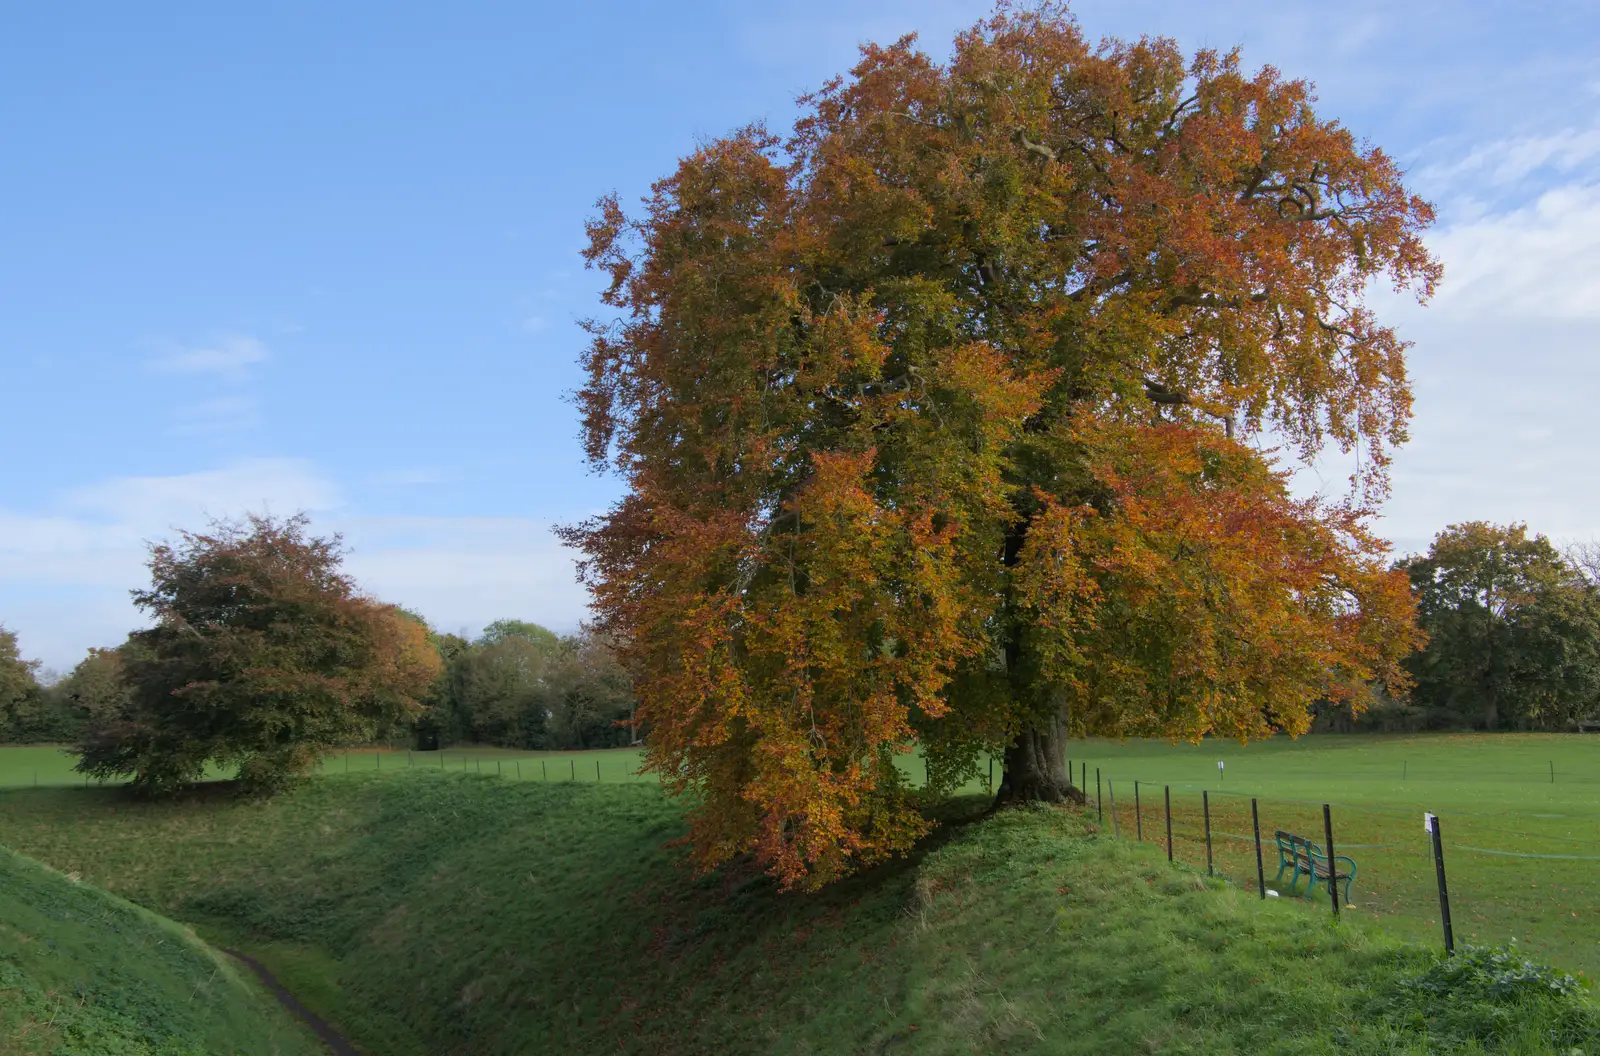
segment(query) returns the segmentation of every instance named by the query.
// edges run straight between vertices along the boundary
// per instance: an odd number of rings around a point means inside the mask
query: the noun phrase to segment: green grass
[[[265,804],[204,795],[169,804],[135,804],[111,789],[39,789],[0,794],[0,840],[255,953],[303,999],[373,1053],[712,1053],[1503,1052],[1600,1051],[1600,1023],[1592,1004],[1527,988],[1501,996],[1437,977],[1439,956],[1359,920],[1336,927],[1307,907],[1266,901],[1166,863],[1157,848],[1106,838],[1084,814],[1030,810],[950,827],[916,856],[810,896],[780,895],[765,878],[734,869],[697,880],[667,843],[682,832],[677,809],[646,784],[505,781],[460,774],[397,770],[324,778]]]
[[[1335,848],[1357,860],[1359,875],[1351,893],[1356,913],[1423,941],[1441,942],[1435,874],[1423,825],[1423,811],[1440,814],[1455,931],[1459,941],[1516,945],[1530,956],[1592,975],[1600,974],[1600,762],[1600,736],[1529,734],[1414,735],[1410,736],[1332,735],[1265,741],[1242,748],[1235,743],[1210,742],[1197,746],[1146,742],[1074,744],[1072,754],[1075,771],[1087,764],[1087,786],[1093,801],[1097,767],[1107,827],[1112,826],[1111,793],[1116,792],[1116,830],[1135,836],[1134,781],[1138,781],[1145,839],[1165,844],[1164,789],[1172,789],[1175,857],[1203,869],[1206,861],[1202,791],[1209,795],[1215,868],[1242,886],[1254,891],[1255,867],[1249,799],[1256,797],[1266,849],[1268,887],[1277,868],[1270,834],[1280,827],[1323,841],[1322,803],[1331,803]],[[1227,763],[1219,782],[1217,760]]]
[[[322,761],[321,772],[328,775],[407,768],[491,774],[531,781],[584,781],[656,783],[638,773],[641,752],[637,748],[571,752],[540,752],[472,746],[429,752],[381,749],[354,749],[329,755]],[[0,746],[0,790],[39,787],[83,787],[96,784],[73,770],[77,758],[60,745]],[[212,778],[227,778],[234,775],[214,768]]]
[[[1071,751],[1075,774],[1085,765],[1091,796],[1099,768],[1106,825],[1131,838],[1137,833],[1133,783],[1138,780],[1145,838],[1165,843],[1163,788],[1170,785],[1174,812],[1174,856],[1203,870],[1206,863],[1201,790],[1211,798],[1214,868],[1250,892],[1256,881],[1249,799],[1257,798],[1266,849],[1269,886],[1276,869],[1270,834],[1280,827],[1322,839],[1321,803],[1333,803],[1335,847],[1359,862],[1351,913],[1377,920],[1417,941],[1440,942],[1436,882],[1421,818],[1425,810],[1441,814],[1456,931],[1461,941],[1516,945],[1532,957],[1600,977],[1600,899],[1594,877],[1600,869],[1600,736],[1525,734],[1323,735],[1252,743],[1208,742],[1197,746],[1145,741],[1073,743]],[[325,774],[422,770],[488,775],[534,783],[654,783],[638,774],[637,750],[541,753],[489,748],[454,748],[434,753],[357,751],[329,756],[322,767]],[[36,772],[41,786],[83,784],[70,770],[71,758],[54,747],[0,748],[0,787],[30,787]],[[921,759],[908,753],[903,765],[915,784],[923,778]],[[988,767],[965,790],[984,793]],[[1215,763],[1227,762],[1221,781]]]
[[[272,998],[245,981],[229,961],[172,922],[0,848],[0,1054],[24,1056],[209,1056],[216,1053],[308,1055],[322,1051],[320,1045],[288,1020]]]

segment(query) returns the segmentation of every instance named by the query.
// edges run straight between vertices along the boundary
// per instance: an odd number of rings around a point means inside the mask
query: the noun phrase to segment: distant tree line
[[[562,637],[539,625],[509,618],[491,622],[477,638],[469,640],[454,634],[431,635],[445,666],[426,698],[427,707],[415,724],[417,747],[428,749],[460,743],[488,744],[529,749],[583,749],[627,745],[636,738],[627,723],[634,706],[631,681],[604,639],[586,630]]]
[[[155,621],[114,648],[94,648],[65,676],[53,676],[20,655],[16,634],[0,626],[0,743],[76,744],[82,770],[104,776],[132,775],[150,791],[164,790],[197,779],[209,762],[238,765],[247,782],[268,791],[311,767],[322,753],[346,744],[379,741],[431,749],[467,743],[550,750],[622,746],[638,740],[632,680],[605,638],[587,629],[564,637],[529,621],[498,619],[473,638],[432,630],[420,615],[364,597],[340,571],[339,539],[313,537],[303,516],[282,521],[253,517],[151,548],[152,585],[133,596]],[[1357,717],[1347,703],[1320,707],[1317,730],[1566,730],[1600,715],[1600,544],[1561,549],[1525,526],[1467,522],[1440,531],[1426,553],[1397,561],[1411,583],[1426,644],[1405,662],[1413,684],[1404,695],[1374,685],[1371,704]]]
[[[1600,714],[1600,545],[1582,544],[1563,552],[1543,535],[1529,533],[1525,524],[1500,526],[1481,521],[1452,525],[1437,534],[1426,554],[1408,557],[1396,563],[1409,577],[1417,606],[1417,621],[1429,640],[1405,662],[1414,684],[1407,696],[1392,696],[1378,687],[1375,703],[1357,720],[1347,707],[1324,706],[1316,727],[1327,730],[1565,730]]]

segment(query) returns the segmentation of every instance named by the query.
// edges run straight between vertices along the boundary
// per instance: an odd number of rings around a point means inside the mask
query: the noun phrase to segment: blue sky
[[[518,3],[34,4],[0,1],[0,451],[0,621],[20,634],[24,652],[65,669],[90,645],[113,644],[137,621],[126,592],[141,581],[143,542],[242,509],[311,510],[321,528],[345,532],[362,584],[454,631],[513,615],[569,630],[584,614],[584,595],[548,526],[603,509],[617,487],[582,468],[567,391],[576,384],[577,320],[594,310],[597,279],[581,269],[582,222],[602,192],[636,199],[698,141],[760,118],[786,127],[797,95],[851,64],[858,44],[915,30],[936,55],[987,3],[539,4]],[[1448,268],[1441,296],[1426,310],[1380,296],[1378,304],[1411,340],[1418,402],[1413,442],[1401,454],[1383,527],[1402,549],[1419,548],[1448,521],[1521,519],[1561,540],[1600,537],[1600,6],[1588,0],[1542,3],[1206,3],[1100,0],[1074,5],[1089,35],[1170,34],[1187,47],[1243,45],[1247,65],[1270,64],[1318,83],[1322,109],[1399,157],[1442,215],[1431,241]],[[1345,471],[1332,460],[1301,475],[1305,487],[1341,487]]]

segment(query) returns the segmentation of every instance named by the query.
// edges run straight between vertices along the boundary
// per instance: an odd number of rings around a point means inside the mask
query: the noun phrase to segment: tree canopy
[[[32,740],[38,723],[35,714],[41,693],[37,678],[38,662],[22,659],[16,634],[0,624],[0,740]]]
[[[633,701],[631,680],[605,639],[587,630],[562,637],[536,624],[506,618],[489,624],[478,638],[470,642],[450,634],[435,639],[445,667],[429,699],[428,711],[419,724],[419,737],[431,745],[463,741],[539,749],[579,749],[629,744],[632,731],[622,723],[631,716]]]
[[[864,48],[859,65],[812,96],[787,140],[756,126],[701,146],[658,184],[636,217],[606,197],[589,229],[588,261],[609,276],[579,398],[589,459],[623,477],[628,493],[609,513],[569,529],[603,619],[636,673],[650,766],[676,791],[697,793],[692,839],[705,866],[749,851],[786,884],[815,884],[907,847],[928,828],[894,766],[894,754],[919,740],[935,792],[974,774],[981,751],[1004,751],[1004,799],[1075,795],[1061,764],[1067,735],[1255,736],[1306,729],[1316,699],[1361,699],[1374,681],[1404,691],[1400,661],[1417,640],[1407,587],[1366,525],[1411,412],[1403,342],[1362,304],[1375,279],[1428,296],[1440,272],[1419,237],[1433,216],[1387,156],[1313,111],[1310,87],[1269,68],[1247,75],[1236,52],[1183,55],[1169,39],[1091,45],[1061,8],[1001,12],[958,37],[947,65],[918,52],[912,39]],[[1294,499],[1264,440],[1273,437],[1307,458],[1330,443],[1361,458],[1348,497],[1331,502]]]
[[[1529,535],[1526,526],[1471,522],[1449,526],[1435,537],[1427,553],[1402,562],[1419,601],[1419,622],[1428,635],[1427,646],[1407,661],[1415,679],[1414,697],[1431,725],[1560,729],[1600,708],[1600,590],[1543,535]]]
[[[421,708],[417,700],[438,674],[440,661],[423,628],[396,609],[361,595],[341,569],[340,539],[311,536],[305,515],[279,520],[263,516],[216,524],[205,534],[182,532],[177,541],[151,547],[151,586],[133,593],[135,603],[155,619],[153,627],[133,633],[121,656],[129,695],[119,708],[99,716],[83,738],[79,770],[101,777],[130,775],[137,790],[160,793],[200,779],[208,762],[236,766],[246,789],[270,791],[313,766],[324,752],[413,718]]]
[[[536,623],[516,619],[502,618],[489,623],[478,638],[478,645],[493,646],[512,638],[518,638],[542,647],[555,647],[560,637],[556,633]]]

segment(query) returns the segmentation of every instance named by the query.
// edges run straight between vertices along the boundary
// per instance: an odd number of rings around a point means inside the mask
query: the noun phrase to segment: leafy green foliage
[[[25,660],[21,657],[16,634],[0,626],[0,741],[22,742],[41,739],[38,735],[41,690],[36,675],[39,662]]]
[[[151,587],[134,593],[134,601],[156,619],[154,627],[130,635],[131,653],[124,658],[130,695],[116,710],[101,715],[83,737],[79,770],[100,778],[131,775],[135,789],[148,793],[169,792],[200,779],[208,762],[237,767],[241,785],[251,791],[275,791],[314,765],[324,752],[410,720],[421,709],[418,700],[440,669],[423,627],[362,595],[341,571],[340,539],[311,537],[304,514],[280,521],[260,516],[214,525],[209,535],[182,533],[179,542],[151,548]]]
[[[1480,1042],[1499,1048],[1528,1043],[1532,1052],[1586,1052],[1585,1046],[1600,1043],[1600,1009],[1587,999],[1585,988],[1571,975],[1528,961],[1511,949],[1465,946],[1453,956],[1439,955],[1432,965],[1412,976],[1399,980],[1385,1000],[1376,1003],[1383,1015],[1397,1022],[1422,1023],[1442,1043],[1454,1046]]]
[[[271,999],[243,980],[232,964],[169,921],[0,848],[0,1051],[11,1056],[206,1056],[223,1052],[240,1056],[308,1056],[322,1049],[294,1025]]]
[[[1452,957],[1444,957],[1420,977],[1407,983],[1408,987],[1419,993],[1442,997],[1459,997],[1475,1001],[1497,1001],[1536,996],[1571,997],[1583,991],[1576,977],[1547,966],[1533,963],[1517,955],[1513,949],[1465,946]]]
[[[445,744],[464,742],[533,749],[576,749],[617,746],[630,743],[631,730],[619,724],[630,718],[634,704],[631,680],[607,640],[587,630],[564,638],[537,625],[515,620],[496,620],[472,643],[450,634],[434,638],[445,667],[429,698],[429,710],[419,722],[419,737]]]
[[[1436,536],[1427,554],[1401,561],[1418,599],[1418,621],[1429,637],[1426,647],[1407,661],[1415,679],[1414,702],[1425,710],[1429,724],[1438,727],[1477,726],[1492,730],[1503,724],[1523,729],[1562,729],[1595,708],[1600,699],[1600,589],[1560,554],[1545,536],[1528,534],[1526,526],[1471,522],[1447,527]]]
[[[485,646],[497,645],[509,639],[521,639],[537,646],[554,647],[560,638],[553,632],[535,623],[513,619],[500,619],[487,624],[477,642]]]

